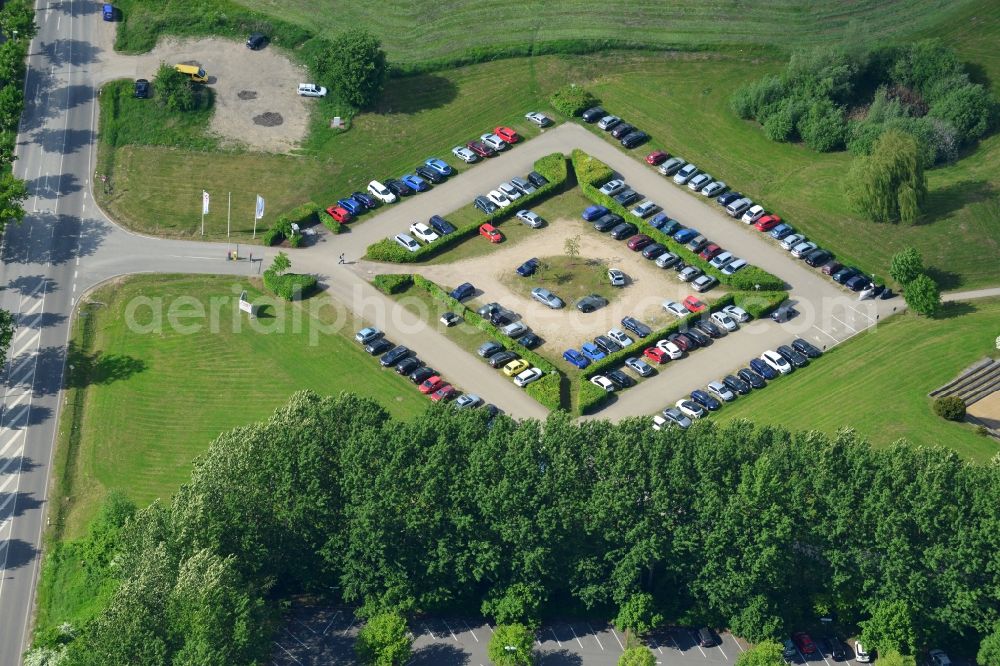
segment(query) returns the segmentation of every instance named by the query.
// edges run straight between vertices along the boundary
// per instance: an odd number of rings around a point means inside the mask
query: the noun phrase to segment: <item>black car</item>
[[[481,195],[474,198],[474,205],[485,214],[489,215],[497,210],[498,206],[489,200],[487,197]]]
[[[627,206],[641,198],[641,195],[631,188],[627,188],[620,192],[613,197],[616,202],[623,206]]]
[[[770,318],[777,323],[783,323],[788,321],[797,315],[798,313],[793,306],[786,304],[780,306],[770,314]]]
[[[855,276],[860,272],[857,268],[846,266],[836,272],[831,276],[833,280],[839,284],[844,284],[851,278]]]
[[[796,368],[806,367],[809,363],[808,357],[787,345],[781,345],[776,348],[777,353],[781,355],[786,360]]]
[[[627,316],[621,319],[621,324],[625,329],[634,333],[640,338],[644,338],[650,335],[653,329],[631,316]]]
[[[749,361],[750,368],[756,373],[767,380],[772,380],[778,377],[778,372],[760,358],[754,358]]]
[[[450,297],[458,301],[461,301],[474,295],[476,290],[474,284],[467,282],[461,284],[450,292]]]
[[[406,347],[402,345],[399,345],[382,355],[380,359],[380,365],[383,367],[392,367],[401,360],[411,354],[411,351]]]
[[[747,395],[751,390],[751,385],[746,381],[734,375],[727,375],[722,381],[724,385],[733,391],[741,395]]]
[[[716,200],[718,204],[722,206],[726,206],[730,203],[740,198],[742,198],[742,194],[738,192],[729,192],[719,196]]]
[[[393,178],[389,178],[384,181],[385,187],[398,197],[403,197],[413,195],[414,191],[403,182]]]
[[[543,343],[543,341],[539,336],[532,332],[528,332],[517,339],[517,343],[528,349],[533,349]]]
[[[488,360],[489,365],[493,368],[501,367],[514,360],[518,359],[520,357],[515,352],[509,351],[504,351],[493,355]]]
[[[611,354],[623,349],[617,342],[606,336],[602,335],[596,337],[594,340],[594,344],[604,352],[607,354]]]
[[[531,258],[519,266],[516,271],[521,277],[529,277],[536,271],[539,265],[539,262],[537,258]]]
[[[766,380],[750,368],[744,368],[737,371],[737,376],[742,380],[748,383],[753,389],[760,389],[766,387]]]
[[[415,173],[422,178],[434,184],[444,183],[445,177],[438,172],[425,165],[422,165],[415,168]]]
[[[350,197],[367,209],[370,210],[377,208],[379,204],[378,200],[366,193],[360,192],[354,192]]]
[[[628,123],[624,122],[620,122],[610,132],[614,138],[620,139],[626,135],[632,133],[635,129],[635,127]]]
[[[706,392],[699,389],[692,392],[690,396],[692,400],[711,411],[715,411],[721,408],[722,404],[716,399]]]
[[[594,229],[603,233],[612,229],[620,224],[624,221],[622,217],[613,213],[607,213],[596,220],[593,224]]]
[[[549,182],[546,178],[536,171],[531,171],[527,176],[527,180],[535,186],[539,188],[545,185]]]
[[[648,134],[642,131],[634,131],[621,138],[621,145],[628,149],[634,148],[646,142],[649,138]]]
[[[393,344],[385,338],[380,338],[369,343],[364,347],[365,351],[374,356],[381,354],[393,347]]]
[[[868,275],[860,273],[844,281],[844,286],[853,291],[859,292],[867,288],[872,282]]]
[[[411,373],[409,376],[410,381],[415,384],[419,385],[427,379],[437,374],[435,370],[427,366],[421,366]]]
[[[246,41],[246,48],[253,50],[258,50],[264,47],[267,42],[267,38],[263,33],[255,32],[250,35]]]
[[[829,251],[822,249],[817,249],[805,255],[804,260],[806,264],[812,267],[818,267],[824,265],[831,259],[832,255]]]
[[[634,224],[624,222],[611,229],[610,236],[616,240],[623,240],[636,234],[638,230]]]
[[[581,312],[588,313],[592,312],[608,303],[606,299],[597,294],[590,294],[580,299],[576,304],[576,308]]]
[[[502,327],[515,322],[517,319],[516,315],[511,311],[501,308],[501,309],[491,314],[489,317],[490,323],[497,327]]]
[[[415,356],[409,356],[398,362],[395,368],[396,373],[402,375],[408,375],[418,368],[422,365],[422,361]]]
[[[618,388],[622,389],[630,387],[635,383],[633,379],[620,370],[611,370],[604,373],[606,377],[614,383]]]
[[[149,97],[150,87],[149,80],[142,78],[135,80],[134,87],[134,97],[138,99],[145,99]]]
[[[665,253],[667,249],[664,245],[657,243],[653,243],[642,250],[643,257],[653,260]]]
[[[695,340],[698,346],[706,346],[711,344],[711,337],[707,335],[696,327],[692,326],[682,334]]]
[[[711,321],[707,319],[702,319],[695,322],[694,326],[698,327],[699,329],[713,338],[718,338],[723,335],[723,331]]]
[[[503,345],[495,341],[488,341],[480,346],[477,350],[478,355],[483,358],[488,358],[504,349]]]
[[[428,224],[439,234],[443,236],[454,232],[456,229],[453,225],[439,215],[434,215],[429,218]]]
[[[586,110],[582,114],[582,119],[588,123],[595,123],[607,114],[605,110],[600,105]]]
[[[813,359],[820,357],[823,353],[819,349],[804,339],[796,338],[791,344],[792,347],[801,353],[806,355],[808,358]]]
[[[688,266],[683,260],[679,260],[671,266],[674,271],[678,273]]]
[[[843,661],[846,657],[846,653],[842,643],[836,636],[828,636],[824,638],[829,652],[834,661]]]

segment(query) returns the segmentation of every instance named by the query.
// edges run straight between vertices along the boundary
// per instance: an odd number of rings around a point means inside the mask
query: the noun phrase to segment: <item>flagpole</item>
[[[230,227],[231,213],[231,191],[228,197],[227,220],[227,238],[231,237],[230,236],[230,232],[231,226]]]

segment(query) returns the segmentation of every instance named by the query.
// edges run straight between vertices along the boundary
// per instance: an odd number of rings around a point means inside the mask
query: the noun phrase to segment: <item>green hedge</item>
[[[614,174],[613,170],[605,163],[592,156],[580,149],[574,149],[571,155],[571,159],[578,184],[599,187],[612,178]]]
[[[285,238],[284,234],[278,229],[271,227],[266,230],[262,235],[262,243],[267,246],[272,246],[280,244]]]
[[[553,371],[525,387],[526,393],[540,404],[551,410],[558,410],[562,408],[562,376],[557,372]]]
[[[567,84],[554,92],[549,99],[550,103],[556,110],[565,115],[571,117],[581,115],[583,111],[596,105],[597,101],[596,97],[588,91],[574,84]]]
[[[413,275],[409,274],[379,274],[374,277],[372,281],[373,286],[388,295],[397,294],[403,292],[414,284]]]
[[[317,285],[317,280],[315,276],[305,274],[287,273],[279,275],[268,269],[263,275],[264,286],[278,296],[286,300],[301,299],[306,297],[314,291]]]
[[[530,204],[561,190],[566,181],[568,173],[565,156],[560,153],[554,153],[541,158],[534,163],[534,169],[550,181],[546,185],[518,200],[518,205],[501,209],[474,222],[459,228],[455,231],[429,244],[423,246],[415,252],[411,252],[402,247],[391,238],[385,238],[369,246],[366,251],[366,258],[370,260],[397,263],[416,263],[433,257],[478,234],[480,225],[487,222],[498,224]]]
[[[734,304],[746,310],[750,315],[756,319],[762,318],[768,315],[783,302],[787,299],[788,293],[784,291],[752,291],[748,292],[737,292],[733,294],[734,300]]]
[[[748,265],[733,275],[727,277],[728,284],[733,288],[742,291],[750,291],[755,290],[759,287],[760,291],[775,291],[788,289],[785,282],[779,278],[757,266],[752,265]]]

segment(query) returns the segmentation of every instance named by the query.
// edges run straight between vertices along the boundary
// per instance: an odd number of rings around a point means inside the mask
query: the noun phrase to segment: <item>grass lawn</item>
[[[713,418],[728,419],[742,417],[795,429],[816,429],[830,433],[848,424],[877,445],[886,445],[902,437],[917,445],[943,445],[970,459],[985,461],[1000,450],[995,440],[977,435],[970,426],[946,421],[933,414],[927,393],[953,379],[962,369],[982,357],[997,353],[995,346],[1000,310],[1000,299],[993,298],[947,305],[944,318],[930,320],[909,314],[892,317],[869,332],[835,348],[806,368],[778,380],[764,390],[740,398]]]
[[[607,264],[602,260],[583,257],[550,256],[539,258],[540,265],[529,282],[520,277],[515,273],[505,273],[501,280],[511,290],[527,298],[531,298],[531,290],[537,286],[545,287],[563,299],[568,308],[572,308],[574,303],[584,296],[596,293],[610,301],[622,293],[621,289],[612,288],[607,277]]]
[[[406,417],[423,409],[425,402],[403,377],[384,371],[352,340],[356,324],[350,316],[337,332],[317,334],[318,344],[309,344],[317,324],[330,324],[336,317],[332,307],[315,308],[330,301],[321,294],[300,304],[298,321],[269,306],[259,321],[264,331],[254,330],[244,318],[235,319],[236,279],[228,277],[140,275],[99,289],[82,305],[73,330],[67,405],[60,424],[61,438],[55,477],[62,487],[52,496],[71,498],[59,507],[65,536],[78,536],[108,489],[122,489],[141,506],[156,498],[168,498],[188,477],[193,459],[222,431],[265,418],[295,391],[309,388],[325,395],[347,390],[378,398],[395,416]],[[208,330],[204,320],[181,320],[181,324],[201,321],[205,330],[187,335],[169,324],[169,308],[184,306],[204,309],[216,313],[216,333]],[[151,321],[150,307],[141,303],[164,303],[163,332],[135,332],[126,324],[131,319],[144,324]],[[252,285],[243,283],[253,299],[261,296]],[[78,434],[71,447],[66,435],[73,429]]]

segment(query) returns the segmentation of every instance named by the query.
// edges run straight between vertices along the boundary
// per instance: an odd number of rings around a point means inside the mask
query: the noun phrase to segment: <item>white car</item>
[[[590,382],[595,385],[610,393],[616,390],[615,384],[608,378],[601,375],[596,375],[590,378]]]
[[[467,163],[473,163],[479,160],[479,156],[475,152],[464,146],[457,146],[452,149],[452,154]]]
[[[698,173],[698,168],[694,165],[689,163],[680,169],[673,177],[675,184],[680,185],[684,185]]]
[[[781,374],[788,374],[792,372],[793,368],[785,358],[773,350],[767,350],[759,357],[773,369]]]
[[[503,182],[498,186],[498,190],[505,194],[512,202],[522,197],[522,192],[510,182]]]
[[[794,247],[802,242],[806,241],[806,237],[802,234],[795,233],[785,237],[779,242],[782,248],[789,251]]]
[[[659,166],[657,170],[661,175],[670,176],[682,167],[688,163],[682,158],[676,157],[672,157]]]
[[[492,190],[486,195],[488,200],[499,207],[504,208],[510,206],[512,202],[506,195],[498,190]]]
[[[692,419],[700,419],[706,414],[705,409],[700,405],[689,399],[680,399],[675,403],[675,407],[679,410],[686,416]]]
[[[794,258],[802,258],[814,250],[818,247],[816,243],[809,241],[805,241],[792,248],[791,253]]]
[[[730,276],[748,265],[747,261],[741,258],[737,258],[724,266],[721,270],[723,275]]]
[[[313,83],[300,83],[298,86],[298,94],[301,96],[321,98],[327,96],[327,88]]]
[[[654,202],[647,200],[637,205],[630,210],[631,214],[641,219],[644,219],[661,208]]]
[[[623,331],[617,328],[613,328],[608,331],[607,335],[624,348],[632,344],[633,340]]]
[[[505,335],[511,338],[516,338],[521,336],[528,332],[528,327],[523,322],[517,321],[519,322],[513,322],[501,328],[501,332]]]
[[[854,645],[856,660],[860,663],[870,663],[871,659],[871,655],[864,648],[860,641],[856,641]]]
[[[728,313],[723,311],[716,312],[711,315],[711,320],[721,328],[728,332],[733,332],[739,329],[736,319]]]
[[[701,195],[708,197],[713,197],[725,190],[727,186],[724,181],[715,181],[710,183],[701,190]]]
[[[743,309],[734,305],[729,305],[722,308],[722,312],[726,313],[742,324],[751,320],[751,316]]]
[[[440,236],[428,226],[420,222],[410,225],[410,232],[417,238],[426,243],[429,243],[439,239]]]
[[[613,196],[624,189],[626,185],[625,181],[622,179],[612,179],[603,185],[600,189],[599,192],[608,196]]]
[[[618,287],[623,287],[626,283],[626,277],[625,273],[617,269],[608,269],[607,275],[611,286]]]
[[[735,394],[724,384],[720,381],[712,381],[707,386],[708,391],[724,402],[730,402],[736,399]]]
[[[544,223],[544,219],[532,211],[528,210],[521,210],[516,213],[516,217],[523,223],[531,228],[538,228],[542,227]]]
[[[532,367],[517,375],[513,380],[514,384],[522,388],[542,377],[543,373],[538,367]]]
[[[742,221],[747,224],[751,224],[757,222],[766,212],[762,205],[755,204],[742,215]]]
[[[597,127],[603,130],[607,130],[611,128],[620,121],[619,117],[612,115],[608,115],[601,118],[597,123]]]
[[[464,409],[474,407],[480,404],[482,400],[477,394],[463,394],[457,398],[452,404],[455,409]]]
[[[678,303],[670,300],[666,300],[662,303],[662,307],[668,312],[680,318],[687,317],[690,313],[685,307]]]
[[[654,430],[658,431],[666,429],[670,425],[667,420],[663,416],[659,415],[654,415],[652,418],[652,426]]]
[[[668,340],[661,340],[657,342],[656,347],[668,355],[671,360],[677,360],[683,357],[684,353],[675,343]]]
[[[670,252],[665,252],[655,259],[656,266],[660,268],[666,268],[672,266],[679,261],[679,257],[677,255]]]
[[[702,173],[693,177],[687,184],[688,188],[695,192],[699,192],[714,179],[708,174]]]
[[[718,281],[715,277],[708,275],[701,275],[693,280],[691,283],[692,286],[697,292],[702,293],[710,289],[716,285]]]
[[[395,236],[394,239],[397,243],[409,251],[414,252],[418,251],[420,248],[419,244],[410,236],[404,233],[400,233]]]
[[[384,203],[394,203],[397,199],[396,195],[389,190],[386,186],[377,180],[372,180],[367,187],[367,192]]]
[[[734,257],[733,253],[726,251],[724,251],[712,258],[709,262],[711,266],[717,269],[720,269],[729,263]]]
[[[480,140],[491,148],[497,151],[501,151],[507,149],[508,145],[505,141],[495,134],[491,133],[481,135]]]
[[[529,112],[525,114],[525,118],[539,127],[543,128],[553,124],[552,120],[540,112]]]

